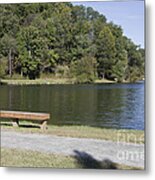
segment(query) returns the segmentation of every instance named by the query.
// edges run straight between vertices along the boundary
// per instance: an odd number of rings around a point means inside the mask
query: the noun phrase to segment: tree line
[[[56,76],[60,77],[75,78],[77,83],[81,83],[92,82],[96,79],[100,79],[105,78],[111,80],[115,80],[119,82],[128,81],[133,82],[142,79],[144,76],[145,51],[137,45],[130,39],[123,35],[123,29],[119,26],[111,22],[108,24],[106,17],[90,7],[78,6],[74,6],[70,3],[36,3],[32,4],[1,4],[0,7],[0,77],[12,76],[14,74],[19,74],[23,77],[31,79],[39,78],[42,74]]]

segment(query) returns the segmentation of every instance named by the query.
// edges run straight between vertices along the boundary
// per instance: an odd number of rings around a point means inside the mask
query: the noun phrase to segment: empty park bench
[[[40,125],[38,126],[43,130],[47,129],[47,120],[50,119],[50,114],[44,113],[38,113],[30,112],[14,111],[0,111],[0,118],[7,118],[12,121],[12,125],[16,127],[20,126],[19,125],[19,121],[21,120],[32,121],[39,122]]]

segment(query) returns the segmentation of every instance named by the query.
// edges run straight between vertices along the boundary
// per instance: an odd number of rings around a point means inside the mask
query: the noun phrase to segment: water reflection
[[[90,85],[57,85],[25,86],[0,86],[0,109],[15,110],[29,111],[44,112],[51,112],[51,117],[50,124],[55,124],[59,125],[70,124],[86,125],[103,127],[116,128],[144,129],[144,84],[124,84]]]

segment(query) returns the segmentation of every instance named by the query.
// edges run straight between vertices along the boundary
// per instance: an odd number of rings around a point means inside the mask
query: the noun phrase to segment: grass
[[[53,154],[49,154],[32,151],[26,150],[22,150],[12,149],[2,148],[1,151],[1,166],[7,167],[5,166],[14,167],[43,167],[62,168],[75,168],[75,159],[70,156],[57,155]]]
[[[83,156],[83,152],[78,152],[76,155],[78,156],[67,156],[56,154],[51,154],[38,152],[34,151],[26,150],[15,149],[1,148],[1,166],[14,167],[38,167],[61,168],[77,168],[100,169],[143,169],[141,168],[127,166],[123,164],[119,164],[112,162],[109,160],[98,161],[91,156],[85,152],[84,153],[85,156]],[[23,127],[17,128],[7,125],[7,126],[3,124],[1,127],[2,130],[11,131],[15,131],[23,133],[37,133],[54,135],[61,136],[69,137],[88,138],[101,139],[106,140],[126,142],[139,143],[144,143],[144,131],[128,130],[122,130],[110,129],[100,128],[85,126],[48,126],[48,130],[42,131],[34,126],[32,123],[33,126],[29,128],[24,127],[27,123],[21,121],[21,126]]]
[[[47,77],[43,78],[41,78],[33,80],[16,78],[14,79],[15,78],[9,79],[1,79],[1,83],[3,84],[14,85],[37,85],[48,84],[46,85],[55,84],[75,84],[75,79],[73,78],[65,78],[49,77],[45,78]],[[113,81],[105,79],[101,79],[101,80],[98,79],[93,82],[95,83],[115,83],[117,82]]]
[[[118,83],[116,81],[105,79],[97,79],[96,78],[95,83],[100,83],[98,84],[103,83]]]
[[[96,160],[91,156],[85,153],[87,157],[69,156],[60,155],[43,153],[38,152],[34,151],[14,149],[1,148],[1,166],[6,167],[37,167],[56,168],[70,168],[68,169],[75,168],[79,168],[98,169],[142,169],[140,168],[132,167],[130,166],[122,165],[115,163],[114,163],[109,160],[98,161]]]
[[[61,78],[53,78],[47,79],[49,78],[46,78],[42,79],[37,79],[33,80],[25,79],[2,79],[1,82],[2,84],[17,85],[37,85],[48,84],[46,85],[55,84],[73,84],[74,82],[74,80],[73,79]]]
[[[28,124],[30,125],[29,129],[28,126],[27,128],[25,122],[22,122],[21,120],[20,126],[22,127],[18,128],[18,127],[7,126],[1,123],[2,124],[1,129],[9,130],[14,131],[25,133],[40,133],[53,135],[69,137],[88,138],[99,139],[104,140],[108,140],[117,142],[121,142],[134,143],[143,144],[144,142],[144,131],[138,130],[130,130],[124,129],[120,130],[114,129],[110,129],[94,127],[86,126],[78,126],[74,125],[70,126],[64,126],[48,125],[48,130],[44,131],[42,131],[38,128],[32,124]]]

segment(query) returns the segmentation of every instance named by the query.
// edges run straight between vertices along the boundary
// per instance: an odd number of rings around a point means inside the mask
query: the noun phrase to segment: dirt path
[[[47,153],[53,153],[67,155],[75,155],[75,151],[80,151],[85,152],[91,155],[98,160],[101,160],[108,159],[114,162],[122,164],[129,165],[137,167],[144,167],[144,145],[140,144],[125,143],[100,140],[93,139],[79,138],[61,137],[50,135],[23,133],[2,130],[1,133],[1,146],[7,148],[14,148],[28,150],[32,150]]]

